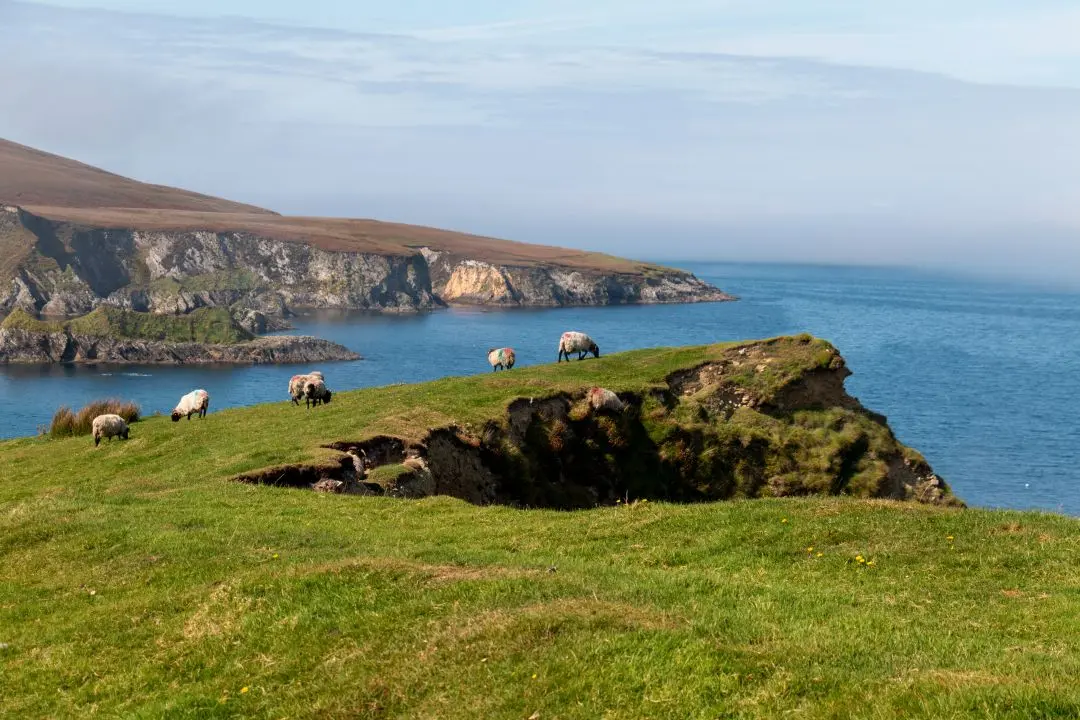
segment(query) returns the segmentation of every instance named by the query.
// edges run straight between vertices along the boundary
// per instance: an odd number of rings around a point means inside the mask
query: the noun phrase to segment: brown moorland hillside
[[[555,265],[576,269],[635,274],[656,266],[600,253],[498,239],[427,227],[365,219],[286,217],[257,207],[184,190],[139,182],[63,157],[0,139],[0,204],[19,206],[43,218],[84,227],[146,231],[201,231],[246,233],[284,241],[303,242],[331,252],[361,252],[388,255],[409,254],[422,247],[497,264],[518,266]]]
[[[175,232],[198,231],[246,233],[284,241],[303,242],[331,252],[358,252],[391,255],[409,254],[422,247],[502,265],[527,266],[540,264],[612,272],[635,273],[658,266],[599,253],[499,239],[428,227],[366,219],[325,218],[271,215],[267,213],[204,212],[165,209],[101,208],[82,208],[23,205],[28,211],[50,220],[80,226],[147,231]]]
[[[253,206],[175,188],[144,183],[121,176],[63,157],[5,140],[0,138],[0,204],[27,206],[150,208],[212,212],[239,212],[272,215],[269,211]]]

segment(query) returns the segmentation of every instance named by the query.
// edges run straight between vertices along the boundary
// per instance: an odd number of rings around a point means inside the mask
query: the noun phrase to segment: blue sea
[[[365,356],[363,361],[322,365],[334,391],[490,371],[484,358],[488,347],[510,345],[516,348],[519,366],[555,362],[558,335],[569,328],[589,332],[605,353],[648,346],[695,344],[808,332],[835,342],[854,372],[847,388],[868,407],[886,415],[900,439],[922,452],[962,499],[976,507],[1041,508],[1080,516],[1080,425],[1073,402],[1080,397],[1080,294],[900,269],[761,264],[679,264],[742,299],[735,303],[538,310],[446,310],[408,317],[325,313],[296,319],[296,332],[321,336],[341,343]],[[145,413],[168,412],[183,393],[200,386],[211,392],[211,411],[231,406],[286,401],[287,379],[298,370],[294,367],[12,367],[0,369],[0,438],[34,434],[62,403],[77,407],[92,399],[114,395],[138,401]]]

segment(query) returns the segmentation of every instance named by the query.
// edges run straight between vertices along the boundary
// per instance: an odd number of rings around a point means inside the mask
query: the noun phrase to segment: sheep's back
[[[94,437],[107,437],[120,435],[127,426],[126,422],[121,416],[114,414],[106,414],[95,417],[92,423],[92,429]]]
[[[562,334],[560,341],[560,349],[569,352],[581,352],[589,349],[593,343],[590,337],[585,333],[574,331],[570,331]]]

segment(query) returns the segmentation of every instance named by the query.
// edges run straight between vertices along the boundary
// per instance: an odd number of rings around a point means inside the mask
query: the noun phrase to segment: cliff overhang
[[[281,465],[240,473],[235,481],[358,495],[383,495],[405,499],[445,494],[478,504],[575,509],[646,499],[676,502],[701,502],[736,498],[831,495],[907,500],[944,505],[962,505],[922,456],[899,442],[882,416],[866,409],[843,388],[849,372],[842,357],[829,344],[805,336],[728,346],[703,362],[668,372],[661,381],[620,387],[621,410],[598,410],[588,402],[589,387],[550,387],[535,382],[536,396],[509,398],[503,410],[480,424],[451,423],[423,428],[410,424],[398,432],[324,442],[320,461]]]

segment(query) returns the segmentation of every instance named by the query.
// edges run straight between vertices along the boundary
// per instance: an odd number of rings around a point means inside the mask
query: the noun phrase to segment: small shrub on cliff
[[[138,405],[132,402],[114,399],[92,401],[76,413],[70,407],[62,406],[56,412],[48,429],[48,436],[56,438],[86,435],[91,434],[94,417],[104,414],[117,414],[129,423],[136,422],[140,417],[140,409]]]

